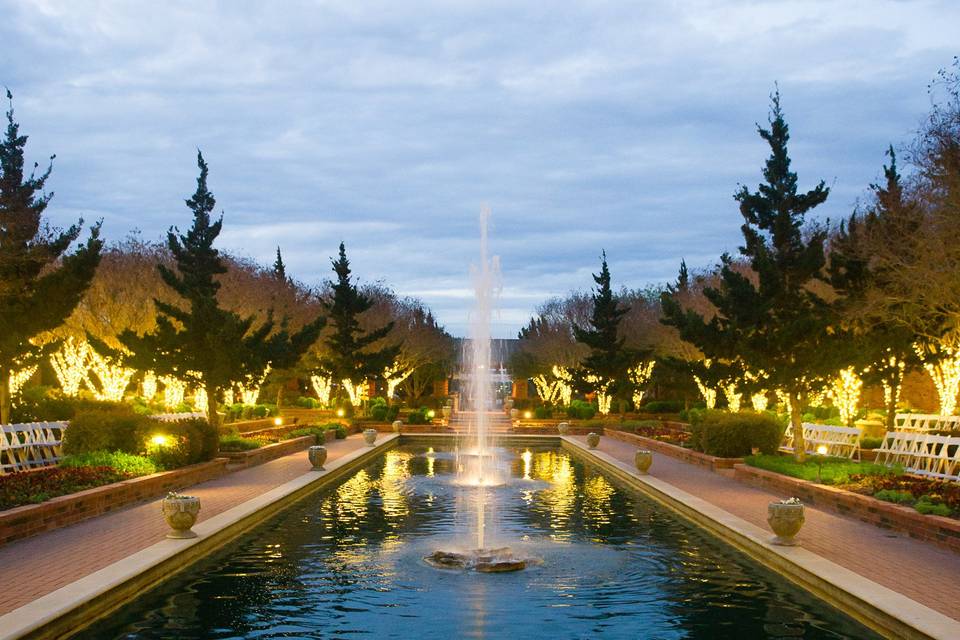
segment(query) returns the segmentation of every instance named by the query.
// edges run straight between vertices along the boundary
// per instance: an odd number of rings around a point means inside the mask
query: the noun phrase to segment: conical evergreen
[[[375,343],[384,339],[393,329],[395,322],[391,321],[376,329],[364,332],[360,320],[361,316],[373,306],[373,300],[362,292],[351,280],[351,272],[344,245],[341,241],[339,248],[339,257],[331,262],[337,279],[331,283],[332,296],[322,302],[333,330],[325,339],[326,355],[321,360],[321,368],[336,381],[348,380],[355,385],[382,374],[383,369],[393,364],[400,350],[399,345],[374,348]]]
[[[625,339],[619,336],[620,321],[630,309],[621,305],[613,293],[611,285],[611,276],[604,251],[603,255],[600,274],[592,274],[597,287],[592,297],[593,309],[589,327],[573,327],[575,340],[591,349],[589,353],[581,362],[579,375],[583,390],[592,390],[598,385],[607,385],[608,393],[622,400],[628,393],[628,380],[627,371],[637,358],[638,353],[625,347]],[[584,382],[592,376],[598,381],[592,384]]]
[[[5,137],[0,144],[0,422],[9,423],[11,406],[8,381],[13,371],[36,363],[45,352],[29,342],[37,335],[56,328],[71,314],[89,285],[99,264],[102,242],[99,238],[99,223],[92,227],[88,239],[72,253],[65,253],[80,234],[83,220],[63,231],[42,225],[42,216],[54,193],[45,193],[45,186],[52,170],[52,163],[38,176],[36,163],[29,176],[24,176],[24,151],[28,137],[19,133],[19,126],[13,119],[12,94],[7,90],[9,104]]]
[[[677,327],[682,337],[697,346],[708,358],[741,365],[752,372],[763,370],[767,376],[765,384],[789,395],[798,458],[803,458],[801,415],[807,394],[822,387],[825,378],[838,368],[836,345],[827,344],[837,329],[831,324],[831,306],[810,287],[824,279],[826,231],[814,225],[805,225],[806,215],[828,198],[829,190],[822,181],[811,191],[798,192],[796,173],[791,170],[788,152],[789,131],[781,110],[779,93],[774,93],[768,129],[758,125],[758,133],[769,145],[771,152],[763,171],[765,182],[754,192],[744,186],[735,194],[744,222],[741,228],[744,239],[740,252],[748,261],[757,283],[739,271],[730,255],[723,255],[720,287],[705,289],[705,294],[718,311],[710,321],[695,311],[682,309],[672,296],[664,295],[662,299],[666,322]]]
[[[280,248],[278,245],[276,253],[276,259],[273,265],[273,274],[276,279],[284,283],[287,279],[286,274],[285,265],[282,259]]]
[[[244,318],[219,306],[216,296],[220,286],[217,276],[226,272],[226,267],[218,251],[212,246],[222,227],[222,216],[213,223],[210,218],[215,206],[214,196],[207,188],[208,166],[198,151],[199,174],[196,193],[185,202],[193,214],[193,223],[187,234],[179,234],[172,228],[168,234],[168,246],[175,260],[176,270],[158,265],[163,281],[183,298],[183,305],[172,305],[156,300],[157,326],[153,333],[141,336],[127,330],[118,337],[130,353],[124,358],[137,368],[177,377],[205,388],[208,401],[207,414],[211,425],[218,425],[217,400],[224,388],[262,374],[266,367],[285,368],[292,366],[316,340],[323,325],[323,319],[319,318],[291,335],[282,321],[278,326],[272,319],[253,329],[253,316]]]

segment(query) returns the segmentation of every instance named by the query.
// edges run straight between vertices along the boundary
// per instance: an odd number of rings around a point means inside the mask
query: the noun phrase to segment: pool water
[[[403,446],[391,451],[339,483],[314,494],[77,636],[82,639],[345,638],[737,638],[877,638],[871,631],[582,461],[557,448],[508,448],[502,453],[512,481],[488,492],[492,544],[507,544],[540,563],[511,575],[438,570],[426,564],[422,557],[439,548],[470,548],[475,490],[452,485],[455,461],[449,453],[424,446]]]

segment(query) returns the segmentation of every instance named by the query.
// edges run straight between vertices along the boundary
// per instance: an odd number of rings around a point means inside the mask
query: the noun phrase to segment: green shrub
[[[371,405],[370,410],[370,415],[375,421],[382,422],[394,422],[399,414],[399,406],[395,404],[393,405],[387,405],[381,397],[376,399],[382,402]]]
[[[345,425],[341,424],[337,424],[335,428],[335,433],[336,439],[345,439],[347,436],[347,430]]]
[[[311,409],[315,409],[320,407],[320,403],[318,399],[313,398],[309,397],[299,396],[294,403],[294,405],[299,407]]]
[[[639,407],[637,411],[647,413],[678,413],[684,409],[684,402],[675,400],[653,400]]]
[[[883,437],[865,437],[861,438],[860,445],[861,449],[866,450],[872,450],[877,449],[881,447],[884,439]]]
[[[306,436],[314,436],[316,444],[323,444],[325,441],[325,432],[328,430],[328,426],[315,426],[308,426],[289,431],[286,435],[284,439],[293,439]],[[331,426],[329,428],[334,429],[335,427]]]
[[[426,408],[421,408],[409,413],[407,417],[407,424],[413,425],[428,424],[427,412]]]
[[[929,495],[922,495],[913,506],[920,514],[943,516],[947,517],[951,515],[952,511],[948,505],[944,504],[937,499]]]
[[[880,490],[872,496],[876,498],[882,500],[899,504],[913,504],[915,500],[912,494],[908,491],[892,490]]]
[[[119,451],[132,454],[138,454],[144,451],[146,433],[153,423],[150,419],[136,413],[127,405],[114,405],[109,408],[79,411],[73,417],[63,435],[63,450],[66,455],[89,453],[97,451]]]
[[[219,437],[219,445],[220,451],[235,452],[247,451],[257,449],[263,446],[264,441],[254,438],[246,438],[238,434],[226,434]]]
[[[587,420],[592,419],[596,413],[596,409],[591,404],[581,400],[572,400],[566,409],[566,413],[569,418]]]
[[[553,414],[553,408],[549,405],[543,405],[534,409],[534,417],[537,419],[548,419],[552,418]]]
[[[522,411],[532,409],[534,403],[532,399],[528,398],[517,398],[513,400],[513,408]]]
[[[93,410],[111,410],[124,405],[117,403],[99,401],[89,398],[64,396],[61,390],[47,386],[31,386],[23,390],[12,408],[11,419],[13,423],[71,420],[78,411]]]
[[[166,436],[169,442],[161,444],[148,444],[148,455],[160,466],[166,469],[171,469],[210,460],[215,457],[219,449],[219,433],[203,418],[195,418],[187,420],[167,423],[154,423],[148,436],[161,435]]]
[[[157,466],[150,458],[143,456],[130,454],[119,451],[112,452],[106,451],[95,451],[86,453],[66,456],[60,461],[60,466],[65,468],[86,467],[110,467],[123,474],[133,477],[153,474],[157,472]]]
[[[735,413],[716,410],[707,410],[696,414],[696,418],[691,421],[691,444],[695,449],[714,456],[725,457],[742,457],[750,454],[754,446],[765,454],[772,454],[776,452],[782,439],[783,427],[777,419],[769,414],[746,411]]]

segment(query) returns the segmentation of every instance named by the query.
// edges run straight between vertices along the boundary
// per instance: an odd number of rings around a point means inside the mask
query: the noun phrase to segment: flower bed
[[[51,498],[39,504],[27,504],[0,512],[0,545],[40,533],[71,525],[86,519],[138,502],[162,496],[169,492],[219,477],[227,473],[227,459],[218,458],[213,460],[173,470],[119,481]],[[28,476],[42,471],[35,471],[22,474],[12,474],[2,479],[21,475]],[[41,470],[44,472],[65,471],[58,468]]]
[[[52,467],[0,476],[0,510],[5,510],[24,505],[41,503],[55,497],[78,492],[134,477],[133,474],[122,472],[108,466],[81,466],[68,468]]]

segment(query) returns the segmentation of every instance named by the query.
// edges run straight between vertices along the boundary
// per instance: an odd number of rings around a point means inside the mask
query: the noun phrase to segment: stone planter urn
[[[516,420],[519,416],[519,410],[511,407],[510,411],[510,415],[511,419]]]
[[[794,538],[801,528],[805,521],[804,506],[797,497],[786,500],[769,503],[767,521],[776,536],[771,542],[776,545],[787,546],[793,546],[797,544]]]
[[[567,435],[569,432],[569,423],[565,422],[560,422],[557,427],[560,434],[563,435]]]
[[[444,405],[441,410],[443,418],[447,420],[451,417],[452,413],[452,406],[448,405]]]
[[[373,447],[375,443],[378,433],[375,429],[367,429],[363,431],[363,437],[365,442],[368,446]]]
[[[397,420],[392,423],[392,428],[395,433],[400,433],[402,428],[403,423],[401,420]]]
[[[635,465],[640,475],[647,475],[648,471],[652,464],[653,458],[652,451],[640,449],[635,452]]]
[[[596,449],[599,443],[600,439],[600,435],[594,432],[590,432],[586,438],[589,449]]]
[[[175,539],[187,539],[197,537],[196,533],[191,530],[197,519],[200,508],[200,498],[173,493],[169,493],[162,501],[162,512],[171,530],[165,537]]]
[[[308,447],[308,458],[314,470],[323,470],[323,465],[327,458],[327,451],[326,447],[318,445]]]

